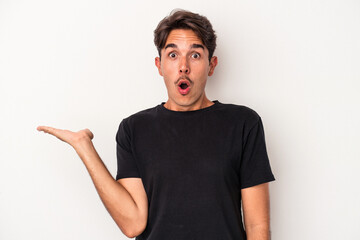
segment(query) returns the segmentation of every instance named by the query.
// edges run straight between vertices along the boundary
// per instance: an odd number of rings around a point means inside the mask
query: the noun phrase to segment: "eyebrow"
[[[177,48],[177,45],[172,43],[168,44],[165,46],[165,50],[166,49],[170,47],[173,48]]]
[[[192,49],[193,48],[202,48],[204,51],[205,47],[201,44],[192,44],[190,48]],[[165,48],[166,49],[170,47],[171,48],[178,48],[176,44],[172,43],[170,43],[166,45]]]
[[[202,48],[204,50],[205,49],[203,45],[201,44],[194,44],[190,47],[193,48]]]

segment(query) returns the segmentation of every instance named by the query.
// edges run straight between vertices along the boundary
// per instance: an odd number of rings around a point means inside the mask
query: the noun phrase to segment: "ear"
[[[210,63],[210,67],[208,75],[209,76],[213,75],[215,67],[217,66],[218,60],[216,56],[213,56],[211,59]]]
[[[159,74],[162,76],[163,76],[161,69],[161,61],[159,57],[156,57],[155,60],[155,64],[158,69]]]

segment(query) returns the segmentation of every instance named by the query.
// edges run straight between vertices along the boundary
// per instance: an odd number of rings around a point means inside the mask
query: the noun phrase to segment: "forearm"
[[[244,222],[248,240],[270,240],[270,203],[268,183],[264,183],[252,187],[246,188],[241,190],[242,198],[242,204],[244,216]]]
[[[249,227],[246,228],[247,238],[249,240],[270,240],[270,231],[269,226],[268,224],[265,224],[261,225],[257,225]]]
[[[126,235],[130,235],[136,231],[139,215],[139,211],[134,200],[126,189],[111,176],[111,175],[96,151],[91,141],[89,142],[83,143],[76,145],[75,149],[81,159],[86,167],[89,173],[97,191],[103,203],[107,210],[121,230]]]

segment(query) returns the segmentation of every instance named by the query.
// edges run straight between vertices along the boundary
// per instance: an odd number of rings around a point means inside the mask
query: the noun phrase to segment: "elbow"
[[[135,231],[133,232],[123,233],[129,238],[134,238],[140,235],[141,233],[142,232]]]
[[[134,238],[138,236],[145,230],[146,226],[146,224],[142,224],[140,225],[133,225],[135,226],[131,229],[127,229],[127,230],[123,232],[128,238]]]
[[[145,216],[139,217],[133,221],[132,220],[132,224],[130,224],[128,228],[124,229],[123,233],[128,237],[130,238],[134,238],[138,236],[142,233],[143,233],[146,228],[147,224],[147,213]]]
[[[138,236],[137,233],[130,231],[123,231],[124,235],[129,238],[134,238]]]

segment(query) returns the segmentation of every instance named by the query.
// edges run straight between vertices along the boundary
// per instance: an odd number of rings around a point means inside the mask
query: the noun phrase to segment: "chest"
[[[209,182],[224,183],[238,181],[238,172],[240,161],[242,143],[241,142],[242,137],[236,125],[220,124],[217,122],[198,119],[199,122],[189,121],[173,121],[169,120],[166,122],[158,121],[150,123],[138,131],[134,137],[133,152],[135,156],[138,166],[146,185],[157,184],[163,184],[166,188],[166,182],[181,182],[182,186],[196,185],[200,188],[208,186]]]

